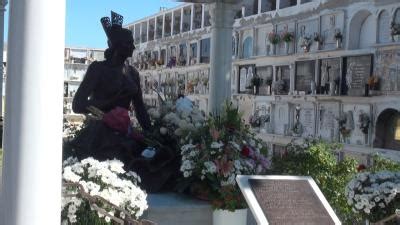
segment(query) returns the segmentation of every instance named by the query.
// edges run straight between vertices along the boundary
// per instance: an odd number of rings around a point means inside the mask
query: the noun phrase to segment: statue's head
[[[108,45],[111,50],[117,53],[124,57],[131,57],[134,49],[135,49],[134,43],[133,36],[131,31],[122,27],[123,20],[123,16],[111,11],[111,21],[109,17],[103,17],[101,20],[103,27],[108,39]]]

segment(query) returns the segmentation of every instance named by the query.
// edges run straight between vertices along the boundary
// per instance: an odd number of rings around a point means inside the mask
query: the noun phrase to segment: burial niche
[[[374,145],[375,148],[379,148],[396,150],[400,150],[400,112],[394,109],[385,109],[379,116],[377,120],[376,125]]]

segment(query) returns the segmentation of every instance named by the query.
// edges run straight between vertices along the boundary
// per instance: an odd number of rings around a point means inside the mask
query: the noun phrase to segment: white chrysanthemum
[[[212,142],[210,146],[211,148],[218,149],[224,146],[225,145],[221,142]]]

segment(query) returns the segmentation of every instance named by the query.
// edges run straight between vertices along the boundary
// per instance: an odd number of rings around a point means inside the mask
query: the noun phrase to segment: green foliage
[[[282,158],[277,156],[273,158],[273,173],[286,175],[309,176],[313,178],[336,213],[344,224],[351,224],[354,222],[359,220],[350,209],[352,208],[348,206],[346,197],[344,192],[346,184],[351,180],[353,176],[357,173],[356,169],[358,164],[356,160],[348,158],[338,163],[335,154],[340,145],[327,143],[319,140],[305,140],[305,143],[301,145],[292,143],[287,146],[287,151]]]
[[[372,166],[367,170],[373,172],[377,172],[385,170],[390,171],[400,171],[400,163],[398,162],[393,161],[389,159],[385,158],[378,154],[375,154],[373,157],[373,166]]]

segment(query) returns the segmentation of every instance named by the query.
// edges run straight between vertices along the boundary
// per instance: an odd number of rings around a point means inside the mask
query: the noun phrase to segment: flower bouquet
[[[382,220],[387,220],[384,218],[390,217],[400,210],[400,172],[381,171],[381,172],[372,173],[368,172],[358,174],[346,185],[345,194],[349,205],[352,206],[352,210],[356,213],[361,214],[362,217],[371,221],[372,222],[376,222]]]
[[[71,157],[64,161],[63,166],[62,211],[62,224],[77,224],[81,225],[94,224],[99,224],[134,223],[143,213],[148,207],[146,199],[146,193],[137,186],[140,181],[140,177],[135,173],[130,171],[126,172],[123,168],[123,163],[117,160],[98,161],[91,158],[87,158],[80,161]]]
[[[400,25],[399,23],[395,23],[393,20],[391,23],[391,34],[392,36],[399,35],[400,35]]]
[[[273,44],[274,45],[278,44],[281,40],[280,36],[274,31],[273,31],[268,34],[268,38],[269,42]]]
[[[267,149],[265,143],[255,138],[254,134],[245,126],[237,109],[227,104],[221,115],[217,116],[213,116],[209,118],[206,125],[196,131],[186,136],[185,141],[181,148],[182,162],[180,170],[185,178],[186,188],[190,187],[192,193],[203,198],[210,200],[214,209],[221,209],[233,211],[236,209],[246,208],[246,204],[235,181],[236,175],[241,174],[264,174],[270,166],[270,160],[266,157]]]
[[[370,89],[373,90],[378,90],[379,88],[379,77],[375,76],[371,76],[370,78],[369,76],[367,83]]]
[[[284,31],[281,35],[281,40],[288,43],[288,42],[292,42],[294,39],[294,34],[292,32]]]
[[[311,37],[309,37],[305,36],[307,37],[302,37],[301,43],[300,47],[301,45],[301,48],[305,51],[303,52],[308,52],[310,48],[312,42]]]

